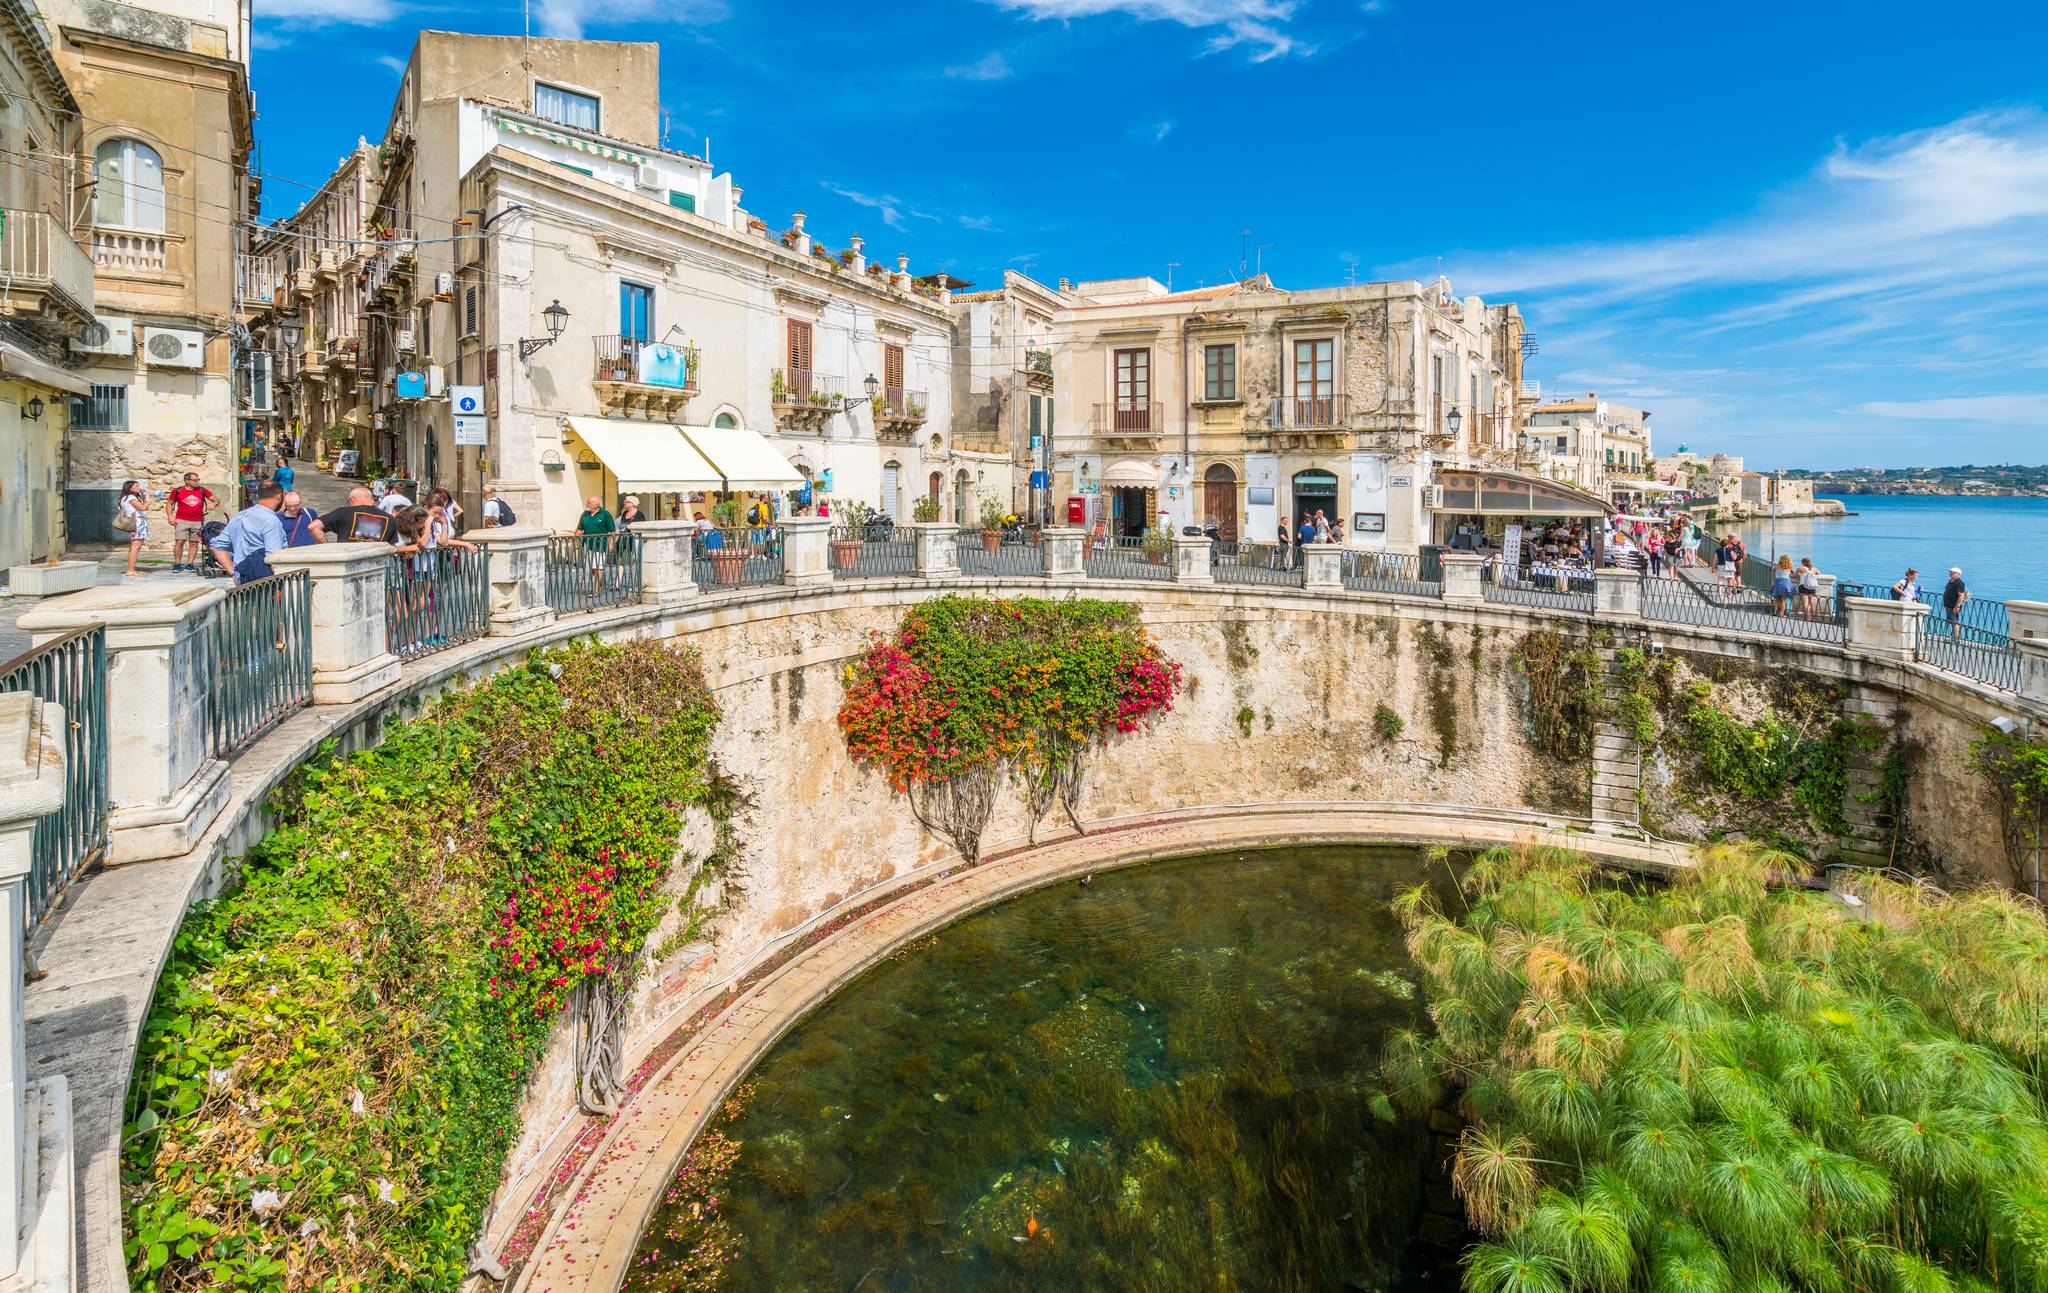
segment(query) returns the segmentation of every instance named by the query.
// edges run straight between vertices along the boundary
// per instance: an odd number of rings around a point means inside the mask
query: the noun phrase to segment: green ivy
[[[1375,732],[1382,743],[1389,743],[1399,738],[1405,727],[1405,722],[1399,714],[1386,704],[1382,703],[1376,707],[1373,717],[1373,725]]]
[[[1694,685],[1684,719],[1690,742],[1710,782],[1719,789],[1752,801],[1771,802],[1786,796],[1817,825],[1833,835],[1846,830],[1844,811],[1849,791],[1849,771],[1856,755],[1881,749],[1885,741],[1884,729],[1867,719],[1837,715],[1818,724],[1796,723],[1772,713],[1746,722],[1711,702],[1708,684]]]
[[[631,975],[650,933],[670,905],[663,891],[684,809],[718,793],[707,750],[719,714],[693,656],[654,643],[556,649],[391,726],[382,745],[308,773],[302,796],[244,864],[241,887],[187,917],[145,1022],[127,1112],[122,1163],[131,1276],[139,1289],[454,1289],[519,1127],[518,1107],[551,1026],[581,982]]]
[[[1593,721],[1600,708],[1599,680],[1600,658],[1583,640],[1552,630],[1541,630],[1522,637],[1514,662],[1528,680],[1528,715],[1536,748],[1559,759],[1585,759],[1591,754]]]
[[[2048,844],[2048,743],[1986,727],[1971,749],[1976,768],[1991,782],[1998,799],[2002,832],[2013,887],[2031,887],[2037,877],[2032,873],[2041,850]]]

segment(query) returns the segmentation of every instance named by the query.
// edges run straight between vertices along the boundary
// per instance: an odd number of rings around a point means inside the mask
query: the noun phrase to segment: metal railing
[[[1303,573],[1291,547],[1284,548],[1277,544],[1218,539],[1211,543],[1211,575],[1216,582],[1238,584],[1265,584],[1290,587],[1302,587]]]
[[[1103,436],[1146,436],[1158,434],[1163,426],[1160,403],[1131,400],[1120,400],[1095,404],[1091,429],[1093,434]]]
[[[488,550],[469,551],[441,548],[411,556],[394,555],[385,571],[387,649],[404,661],[416,658],[485,636],[489,618]]]
[[[698,387],[701,354],[698,347],[690,345],[671,346],[638,338],[614,334],[594,337],[594,381],[653,385],[695,392]],[[640,374],[640,355],[659,346],[674,351],[681,363],[682,379],[679,384],[664,375],[662,380],[644,382]]]
[[[915,531],[905,527],[871,524],[864,527],[835,525],[829,534],[829,560],[835,579],[849,579],[910,575],[915,572]]]
[[[1935,667],[1959,673],[2001,689],[2017,692],[2021,687],[2022,661],[2009,635],[1972,626],[1964,615],[1952,620],[1937,608],[1920,617],[1917,628],[1916,658]],[[1977,604],[1974,600],[1962,608],[1965,613]]]
[[[1025,366],[1027,373],[1050,377],[1053,372],[1053,357],[1050,349],[1027,349],[1025,353]]]
[[[25,924],[31,931],[48,915],[72,879],[104,854],[108,837],[109,793],[107,766],[106,661],[104,627],[92,627],[65,634],[0,665],[0,692],[25,692],[63,707],[66,787],[62,808],[37,820],[33,831]]]
[[[714,528],[693,538],[692,571],[694,582],[702,589],[723,589],[781,583],[784,571],[783,535],[779,528],[772,526],[738,526]]]
[[[128,426],[127,385],[92,385],[88,395],[72,397],[70,427],[74,430],[126,430]]]
[[[1745,587],[1731,593],[1709,578],[1693,580],[1679,576],[1645,576],[1642,581],[1642,610],[1646,619],[1792,637],[1813,641],[1836,643],[1844,641],[1844,627],[1836,604],[1818,599],[1808,608],[1795,593],[1782,616],[1777,613],[1774,600],[1762,596]]]
[[[610,534],[590,535],[574,534],[550,536],[546,550],[544,577],[546,603],[558,614],[570,614],[640,601],[643,573],[643,548],[629,529]]]
[[[1593,571],[1537,564],[1522,570],[1506,570],[1499,558],[1490,558],[1481,568],[1482,595],[1485,601],[1538,606],[1561,610],[1592,612],[1596,582]]]
[[[1083,561],[1086,578],[1168,580],[1173,576],[1171,546],[1161,548],[1157,542],[1138,537],[1106,536],[1086,541]]]
[[[42,210],[7,210],[4,214],[4,232],[0,232],[0,277],[5,279],[10,291],[40,290],[58,299],[69,313],[82,322],[91,318],[94,295],[94,267],[92,259],[76,244],[62,220]]]
[[[771,399],[775,405],[800,405],[837,406],[841,399],[843,384],[839,377],[809,369],[791,368],[771,369]]]
[[[900,420],[920,420],[925,418],[928,405],[927,392],[887,386],[880,388],[875,401],[875,416]]]
[[[1279,400],[1281,425],[1289,429],[1336,429],[1348,425],[1348,395],[1330,394],[1317,397],[1287,397]]]
[[[1023,530],[984,530],[976,528],[962,528],[956,536],[956,562],[962,574],[1035,576],[1043,573],[1043,556],[1034,532]],[[997,542],[991,547],[987,536],[993,536]]]
[[[1361,591],[1396,593],[1433,597],[1442,595],[1442,575],[1440,549],[1431,549],[1421,554],[1406,554],[1345,550],[1340,557],[1340,578],[1346,588]]]
[[[209,611],[205,629],[208,681],[207,716],[210,747],[217,758],[242,749],[292,713],[312,703],[311,575],[301,570],[271,576],[235,587]]]

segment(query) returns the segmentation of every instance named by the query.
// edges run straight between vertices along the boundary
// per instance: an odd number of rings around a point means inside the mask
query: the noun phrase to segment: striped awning
[[[630,164],[645,164],[651,161],[647,156],[597,140],[569,134],[562,131],[500,114],[497,122],[504,131],[546,140],[585,153]]]

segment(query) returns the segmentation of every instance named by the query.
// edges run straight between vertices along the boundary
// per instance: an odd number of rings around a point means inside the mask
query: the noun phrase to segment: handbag
[[[118,507],[112,521],[113,527],[125,533],[134,533],[137,528],[137,519],[124,508]]]

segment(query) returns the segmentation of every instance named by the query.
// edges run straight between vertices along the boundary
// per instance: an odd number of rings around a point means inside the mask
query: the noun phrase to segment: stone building
[[[235,496],[235,375],[245,356],[238,336],[237,277],[258,194],[250,169],[253,106],[248,83],[249,22],[246,2],[224,12],[214,0],[157,0],[138,6],[114,0],[48,0],[55,56],[85,121],[80,145],[93,181],[86,222],[95,270],[95,324],[70,343],[89,391],[75,402],[71,415],[65,503],[73,541],[121,538],[110,524],[118,487],[128,477],[165,489],[190,470],[226,500]],[[170,527],[158,526],[152,542],[167,547]]]
[[[978,293],[955,292],[950,296],[954,323],[953,420],[962,470],[985,473],[993,466],[1004,483],[1000,487],[984,479],[981,491],[1006,497],[1008,508],[1017,515],[1043,519],[1048,515],[1053,496],[1049,487],[1032,487],[1033,472],[1048,470],[1050,433],[1056,406],[1053,323],[1065,302],[1059,294],[1016,270],[1006,270],[1002,288]]]
[[[64,458],[71,397],[89,394],[90,384],[65,366],[74,358],[67,345],[93,322],[94,274],[91,259],[75,239],[83,210],[80,110],[51,55],[41,17],[19,0],[0,0],[0,164],[0,277],[7,289],[0,296],[0,568],[61,556],[67,539],[63,503]]]
[[[1581,396],[1557,398],[1538,404],[1527,418],[1532,428],[1590,426],[1598,442],[1598,463],[1603,479],[1640,480],[1649,478],[1654,455],[1650,411],[1599,397],[1594,391]],[[1583,480],[1579,483],[1589,488],[1596,487]]]
[[[1212,524],[1223,535],[1270,542],[1279,526],[1320,510],[1344,522],[1350,546],[1408,553],[1443,539],[1457,518],[1430,504],[1437,486],[1451,484],[1478,509],[1489,493],[1469,471],[1547,485],[1515,472],[1522,324],[1518,308],[1453,296],[1448,283],[1387,282],[1300,291],[1283,290],[1263,276],[1177,293],[1148,278],[1062,284],[1053,367],[1060,392],[1053,467],[1054,495],[1109,533],[1129,535],[1163,525]]]

